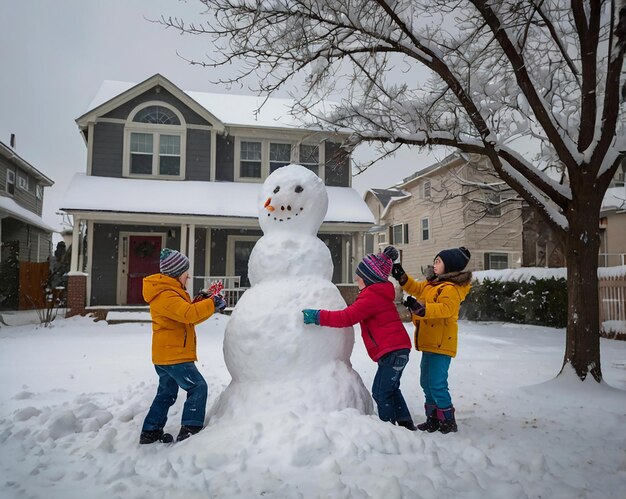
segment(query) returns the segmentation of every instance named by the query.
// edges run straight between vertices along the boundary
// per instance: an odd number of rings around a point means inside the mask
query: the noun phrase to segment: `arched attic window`
[[[182,114],[176,109],[162,102],[147,102],[138,106],[129,114],[125,128],[125,134],[124,175],[132,177],[179,179],[184,178],[185,160],[186,126]]]

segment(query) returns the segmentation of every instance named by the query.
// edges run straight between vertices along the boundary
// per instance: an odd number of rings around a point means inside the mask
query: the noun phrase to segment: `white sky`
[[[46,190],[44,201],[44,221],[59,229],[60,217],[55,215],[73,173],[85,171],[86,148],[74,120],[83,114],[104,80],[140,82],[158,72],[186,91],[225,92],[224,88],[210,84],[209,80],[229,75],[191,65],[176,54],[198,59],[211,51],[208,38],[181,36],[145,19],[157,19],[161,15],[199,19],[203,6],[197,1],[155,0],[113,0],[105,2],[86,2],[82,0],[30,0],[26,2],[0,2],[0,18],[4,22],[0,34],[0,55],[4,66],[0,80],[0,140],[9,145],[11,132],[16,134],[16,152],[56,183]],[[385,160],[367,172],[354,178],[353,185],[360,193],[371,187],[388,187],[446,155],[444,150],[435,155],[419,154],[417,150],[407,150],[390,160]],[[362,160],[374,157],[373,149],[363,145],[354,154],[355,159]],[[245,88],[239,93],[249,93]]]

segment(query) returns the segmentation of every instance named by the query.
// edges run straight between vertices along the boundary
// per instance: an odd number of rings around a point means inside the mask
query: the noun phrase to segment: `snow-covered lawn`
[[[602,364],[606,384],[580,383],[570,373],[555,380],[564,353],[564,331],[540,327],[494,323],[460,322],[459,356],[453,361],[450,373],[460,432],[450,435],[413,433],[350,410],[332,413],[243,413],[231,419],[210,422],[205,431],[179,444],[138,446],[139,429],[156,388],[157,378],[150,361],[150,326],[146,324],[109,325],[86,318],[58,319],[51,330],[26,325],[0,328],[0,498],[184,498],[209,497],[232,498],[414,498],[622,498],[626,487],[626,342],[602,339]],[[200,369],[209,383],[209,408],[231,379],[223,361],[222,342],[227,316],[215,316],[198,328]],[[421,422],[423,398],[419,384],[419,353],[414,351],[401,385],[415,419]],[[351,362],[369,388],[376,365],[368,358],[358,335]],[[177,433],[183,393],[170,413],[167,430]]]

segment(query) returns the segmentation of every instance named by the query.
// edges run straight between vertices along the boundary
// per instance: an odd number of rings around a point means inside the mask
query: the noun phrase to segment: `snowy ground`
[[[350,410],[325,414],[242,414],[236,419],[213,421],[198,435],[178,444],[138,446],[139,428],[156,389],[156,375],[150,362],[150,326],[146,324],[109,325],[84,318],[58,319],[51,330],[26,325],[0,328],[0,498],[184,498],[209,497],[232,498],[414,498],[622,498],[626,487],[626,342],[602,339],[602,365],[606,384],[580,383],[571,375],[554,378],[560,368],[564,350],[564,331],[542,327],[461,322],[459,357],[452,362],[450,382],[459,420],[459,433],[450,435],[413,433]],[[222,338],[228,316],[215,316],[199,327],[199,367],[210,385],[209,409],[230,379],[222,357]],[[415,351],[403,378],[403,391],[416,420],[421,421],[423,398],[418,382],[419,356]],[[358,338],[351,360],[369,388],[375,369]],[[171,411],[167,430],[177,432],[183,395]]]

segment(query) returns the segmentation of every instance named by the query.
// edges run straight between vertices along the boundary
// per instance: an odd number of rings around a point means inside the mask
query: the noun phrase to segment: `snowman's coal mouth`
[[[291,205],[285,206],[281,206],[280,211],[283,212],[288,212],[285,214],[289,216],[273,216],[273,220],[280,222],[291,220],[295,217],[297,217],[300,213],[304,211],[304,207],[299,207],[299,211],[292,209]],[[275,214],[275,212],[268,212],[268,218]]]

